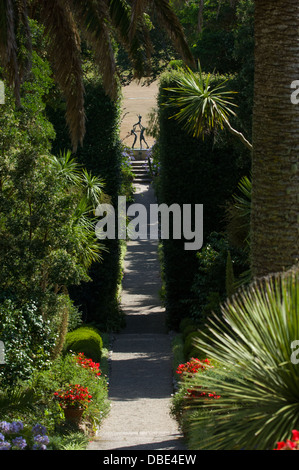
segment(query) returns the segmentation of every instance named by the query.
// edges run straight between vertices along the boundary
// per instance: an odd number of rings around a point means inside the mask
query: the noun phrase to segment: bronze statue
[[[144,137],[145,127],[141,124],[142,116],[140,115],[138,115],[138,121],[137,123],[133,125],[133,129],[131,131],[131,135],[134,135],[135,137],[134,142],[132,146],[133,150],[137,140],[136,128],[139,126],[139,129],[141,130],[137,131],[138,132],[140,132],[140,149],[142,149],[142,143],[143,141],[146,145],[148,149],[149,147]]]

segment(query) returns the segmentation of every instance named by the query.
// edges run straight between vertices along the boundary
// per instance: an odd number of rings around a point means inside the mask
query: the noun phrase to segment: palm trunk
[[[257,0],[255,7],[255,36],[256,40],[255,61],[255,95],[253,116],[252,213],[251,227],[252,251],[252,275],[258,277],[287,269],[296,263],[299,256],[299,126],[299,106],[291,103],[291,83],[299,78],[299,0]]]

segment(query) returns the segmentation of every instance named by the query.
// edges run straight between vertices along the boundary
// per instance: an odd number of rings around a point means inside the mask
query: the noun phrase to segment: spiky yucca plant
[[[227,79],[217,84],[214,77],[210,74],[204,75],[199,64],[198,72],[194,72],[188,67],[179,70],[180,73],[175,78],[176,86],[165,89],[171,92],[164,105],[179,110],[171,117],[176,119],[181,123],[183,128],[194,137],[204,137],[205,133],[218,128],[223,129],[224,127],[241,141],[248,149],[252,150],[252,144],[245,138],[243,134],[232,127],[229,120],[229,116],[236,116],[232,108],[236,106],[232,101],[232,95],[234,92],[226,90],[226,85]]]
[[[296,343],[299,339],[299,271],[294,269],[285,273],[273,275],[267,278],[257,281],[248,288],[239,292],[222,307],[223,320],[211,319],[209,323],[209,331],[197,340],[197,348],[216,364],[217,375],[212,373],[194,376],[192,386],[197,385],[221,395],[221,399],[212,401],[195,401],[192,406],[201,406],[203,411],[190,425],[191,449],[231,450],[236,449],[273,449],[277,442],[288,438],[292,430],[299,428],[299,363],[296,352]],[[207,438],[201,439],[203,428]]]

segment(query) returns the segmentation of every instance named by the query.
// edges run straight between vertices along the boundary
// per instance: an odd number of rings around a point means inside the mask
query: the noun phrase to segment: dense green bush
[[[73,331],[68,333],[66,336],[64,347],[65,352],[84,353],[86,357],[93,359],[93,361],[98,362],[101,360],[102,351],[103,343],[100,333],[96,328],[89,326],[83,326]]]
[[[31,390],[34,394],[34,401],[30,404],[30,408],[22,411],[22,408],[10,411],[11,416],[23,416],[27,423],[34,423],[38,422],[47,427],[50,437],[50,443],[49,450],[53,450],[57,449],[64,450],[63,445],[68,441],[67,436],[74,431],[74,427],[67,425],[61,408],[56,400],[54,400],[54,393],[68,384],[78,384],[83,387],[87,387],[92,397],[92,399],[83,415],[83,422],[86,427],[80,430],[81,440],[89,434],[95,432],[95,426],[99,426],[102,420],[109,412],[110,406],[108,399],[108,386],[106,374],[96,375],[92,369],[84,367],[78,363],[77,356],[73,354],[62,355],[41,371],[35,371],[30,380],[26,383],[19,383],[16,390],[27,390],[28,395]],[[1,410],[1,394],[0,397],[0,415],[4,420],[8,416],[5,409]],[[85,440],[85,447],[88,443]]]
[[[175,203],[182,204],[204,204],[204,222],[203,231],[205,244],[210,233],[214,231],[221,231],[225,229],[225,203],[234,191],[241,176],[248,170],[249,160],[239,149],[239,143],[224,131],[216,135],[209,134],[204,136],[204,140],[192,138],[183,131],[175,119],[170,119],[175,112],[164,105],[170,92],[164,89],[175,85],[174,79],[180,71],[172,71],[164,74],[160,80],[159,107],[159,130],[158,145],[161,168],[160,169],[158,197],[160,203],[165,203],[169,206]],[[177,328],[181,319],[186,316],[190,316],[190,301],[193,296],[191,289],[197,269],[197,262],[196,251],[184,251],[185,240],[170,240],[163,241],[166,303],[169,322],[172,327]]]
[[[0,144],[2,155],[0,166],[0,252],[1,261],[0,284],[1,317],[0,336],[5,338],[8,354],[8,361],[5,374],[7,380],[17,380],[29,375],[35,366],[39,367],[52,356],[59,354],[68,327],[79,322],[78,311],[71,302],[67,290],[70,285],[77,285],[82,281],[89,281],[88,270],[91,262],[100,258],[101,246],[95,235],[92,214],[94,203],[88,194],[90,189],[100,196],[101,186],[98,180],[94,179],[91,186],[86,187],[91,181],[88,173],[78,166],[68,152],[56,157],[50,153],[51,141],[55,135],[53,127],[46,116],[44,100],[52,85],[49,65],[34,52],[32,74],[28,80],[23,82],[21,90],[21,109],[17,108],[11,90],[7,87],[5,104],[0,106]],[[18,331],[23,331],[23,337]]]
[[[104,190],[109,197],[117,212],[117,199],[121,192],[122,186],[122,174],[121,170],[122,156],[122,149],[119,137],[120,102],[113,102],[105,93],[99,77],[85,79],[85,105],[87,121],[86,126],[86,133],[82,148],[77,149],[76,157],[81,164],[94,175],[103,179],[105,184]],[[89,272],[92,283],[83,283],[78,287],[69,290],[74,302],[82,309],[84,321],[88,323],[93,322],[97,324],[101,330],[119,329],[123,324],[123,317],[119,309],[119,287],[122,276],[121,265],[121,248],[119,240],[103,240],[106,250],[100,263],[93,263]],[[48,105],[48,113],[56,132],[56,139],[52,147],[57,152],[70,147],[70,140],[65,126],[64,113],[64,104],[60,97],[54,95]]]
[[[0,381],[3,386],[13,383],[17,380],[27,380],[36,368],[37,369],[46,366],[50,359],[52,350],[55,345],[56,339],[51,323],[43,320],[42,316],[38,312],[38,308],[34,303],[30,304],[26,304],[19,306],[14,301],[6,299],[0,306],[0,337],[5,346],[5,358],[6,364],[0,367]]]
[[[194,296],[191,302],[190,314],[193,320],[199,324],[203,324],[212,312],[220,314],[220,303],[224,301],[228,295],[227,288],[234,290],[234,281],[229,287],[228,284],[233,280],[228,278],[228,273],[232,274],[236,280],[248,267],[247,253],[240,249],[230,246],[224,234],[212,232],[208,238],[206,244],[201,251],[197,253],[198,265],[197,273],[195,275],[192,290]],[[228,265],[229,259],[232,262]]]

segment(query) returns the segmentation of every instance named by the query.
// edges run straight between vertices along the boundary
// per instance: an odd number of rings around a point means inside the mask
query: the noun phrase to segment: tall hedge
[[[85,168],[93,174],[102,177],[105,183],[105,193],[110,196],[112,204],[117,208],[117,198],[120,192],[121,182],[121,151],[119,135],[120,103],[111,100],[105,93],[100,78],[93,78],[85,82],[85,105],[87,121],[86,126],[86,133],[82,147],[77,150],[76,158]],[[120,250],[120,244],[118,240],[108,240],[103,242],[108,250],[103,256],[103,261],[92,265],[89,274],[93,282],[85,283],[78,287],[69,290],[76,304],[80,306],[83,312],[83,318],[85,322],[94,323],[102,330],[118,329],[122,324],[123,320],[118,303],[118,290],[121,279]],[[65,148],[70,148],[70,142],[65,124],[63,103],[59,101],[59,107],[56,102],[49,110],[57,135],[53,150],[57,153]]]
[[[204,244],[211,232],[224,230],[225,201],[229,199],[236,187],[240,177],[244,174],[244,167],[248,166],[248,162],[244,162],[240,156],[240,149],[230,136],[223,132],[220,136],[206,135],[204,140],[190,137],[182,128],[175,119],[170,119],[175,112],[164,105],[170,92],[164,89],[175,86],[174,78],[180,71],[169,71],[161,76],[158,101],[159,115],[159,135],[158,142],[161,166],[159,188],[159,203],[174,204],[203,204],[204,208],[203,222]],[[177,328],[181,319],[190,315],[190,308],[192,296],[191,289],[195,274],[198,268],[198,263],[195,251],[185,251],[184,247],[185,240],[163,240],[165,288],[165,300],[169,324],[172,328]]]

